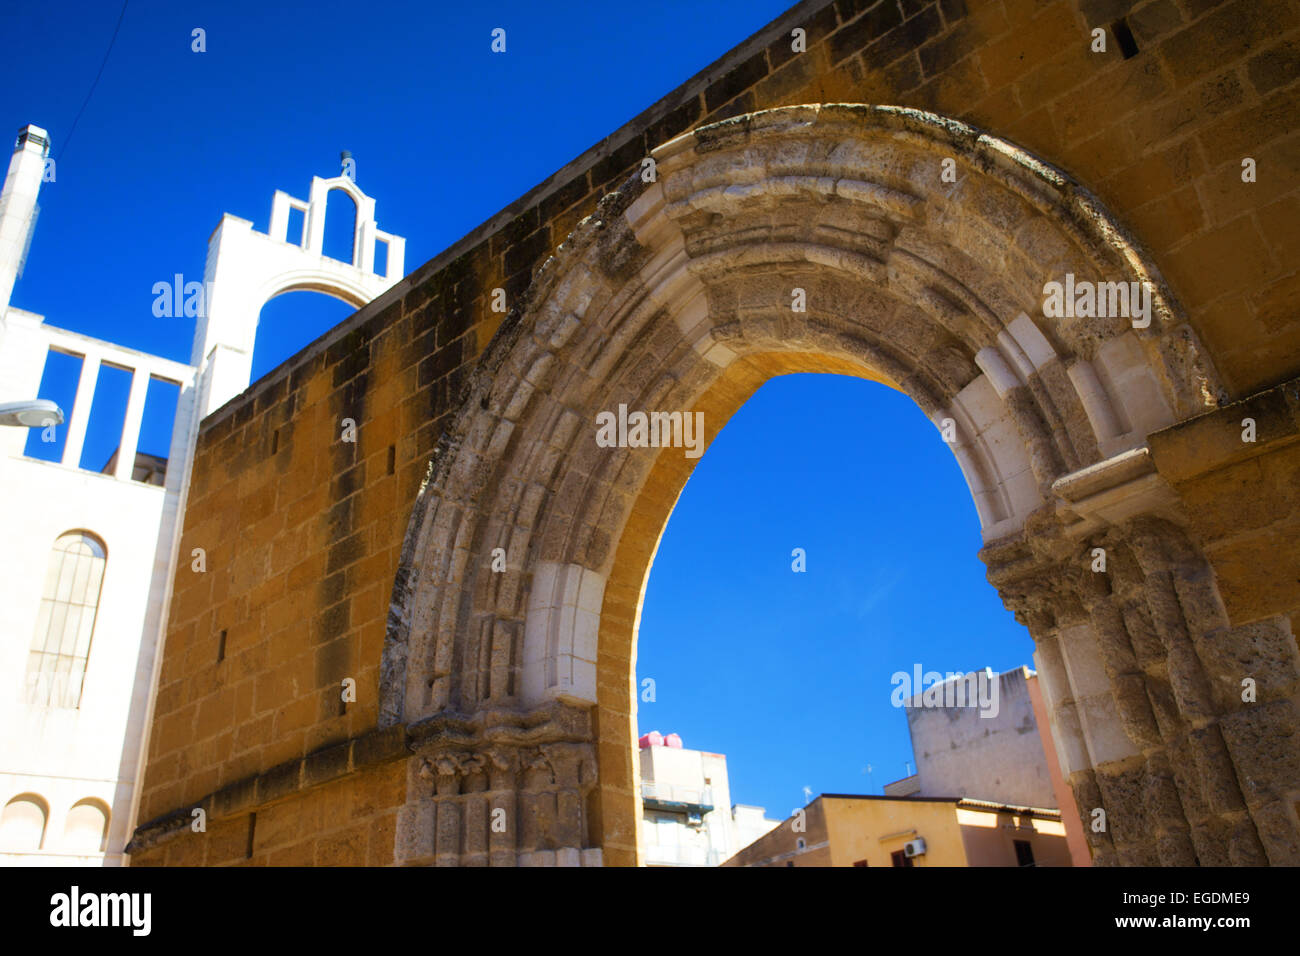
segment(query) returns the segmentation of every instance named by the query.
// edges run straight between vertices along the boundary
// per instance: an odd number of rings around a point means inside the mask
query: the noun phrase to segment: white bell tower
[[[325,293],[359,308],[383,293],[403,276],[405,239],[379,230],[375,217],[375,200],[364,193],[347,174],[329,178],[313,177],[308,201],[304,202],[278,190],[274,194],[268,234],[255,233],[250,222],[226,213],[210,238],[205,273],[205,311],[198,318],[191,363],[200,369],[199,420],[249,387],[259,313],[266,301],[285,292],[303,290]],[[357,211],[350,264],[323,255],[327,198],[333,189],[342,190],[355,202]],[[304,213],[301,241],[292,243],[287,237],[291,209]],[[374,273],[375,247],[379,241],[388,247],[384,275]]]

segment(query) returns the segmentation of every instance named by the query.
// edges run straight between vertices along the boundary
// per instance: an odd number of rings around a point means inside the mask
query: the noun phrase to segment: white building
[[[731,806],[725,755],[684,749],[678,734],[664,736],[655,731],[640,737],[640,763],[643,813],[642,817],[644,858],[647,866],[717,866],[781,822],[765,819],[763,807]]]
[[[26,456],[29,429],[0,427],[0,608],[0,821],[0,862],[12,865],[119,864],[136,820],[136,783],[142,771],[155,685],[194,445],[200,419],[248,387],[259,311],[275,295],[300,289],[324,292],[359,307],[391,287],[403,274],[404,240],[377,230],[373,202],[348,177],[314,178],[308,203],[276,191],[267,236],[252,231],[252,223],[226,214],[210,239],[205,281],[174,293],[195,303],[197,323],[191,364],[179,363],[43,324],[43,317],[8,304],[31,237],[49,144],[45,131],[30,125],[20,131],[0,198],[0,402],[36,398],[51,353],[80,360],[76,397],[60,426],[41,429],[42,437],[64,443],[58,462]],[[121,428],[115,452],[103,468],[82,468],[82,453],[101,369],[128,371],[131,383],[124,418],[98,427]],[[179,392],[168,461],[136,451],[150,380],[175,384]],[[340,188],[357,204],[352,265],[322,254],[327,195]],[[302,237],[290,243],[286,235],[291,209],[303,213]],[[387,243],[386,275],[373,273],[375,242]],[[123,317],[126,322],[146,318],[157,293],[141,294],[141,316]]]

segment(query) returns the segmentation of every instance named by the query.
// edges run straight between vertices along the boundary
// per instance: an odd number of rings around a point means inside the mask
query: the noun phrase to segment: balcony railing
[[[651,808],[706,813],[714,809],[711,787],[691,788],[668,784],[642,783],[642,800],[644,805]]]

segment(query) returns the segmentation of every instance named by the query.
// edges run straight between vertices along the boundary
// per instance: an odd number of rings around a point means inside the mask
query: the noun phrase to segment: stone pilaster
[[[1140,448],[1056,481],[1057,508],[1043,508],[1021,534],[984,548],[990,580],[1034,638],[1053,731],[1097,865],[1248,865],[1300,861],[1300,832],[1288,804],[1300,779],[1293,694],[1300,671],[1286,620],[1279,618],[1231,629],[1207,559],[1183,528],[1175,501]],[[1243,700],[1243,681],[1260,674],[1266,687],[1255,701]],[[1256,759],[1264,750],[1275,754],[1273,762]]]

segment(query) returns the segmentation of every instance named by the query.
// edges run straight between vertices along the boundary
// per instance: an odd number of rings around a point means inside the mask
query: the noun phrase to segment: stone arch
[[[312,270],[293,270],[268,278],[255,294],[255,298],[264,304],[281,295],[297,291],[314,292],[329,296],[359,309],[369,301],[369,290],[360,282],[343,277],[333,277],[326,282]]]
[[[417,754],[396,841],[398,861],[473,864],[635,863],[637,856],[634,657],[641,598],[658,539],[694,462],[678,449],[598,448],[594,415],[618,409],[703,412],[707,441],[767,378],[796,371],[836,372],[879,380],[910,395],[936,423],[954,420],[957,455],[980,515],[990,579],[1035,639],[1055,736],[1081,809],[1105,808],[1111,825],[1089,835],[1101,863],[1279,862],[1300,859],[1300,841],[1277,789],[1247,801],[1227,721],[1237,715],[1223,649],[1236,643],[1206,561],[1181,529],[1178,504],[1149,461],[1147,434],[1212,407],[1220,391],[1217,375],[1156,267],[1117,221],[1076,181],[1012,145],[945,117],[902,108],[829,105],[771,109],[700,128],[656,149],[657,183],[630,177],[545,262],[486,350],[436,451],[409,525],[396,578],[381,677],[381,724],[406,723]],[[1122,317],[1046,320],[1043,283],[1070,274],[1095,281],[1147,283],[1153,294],[1149,324]],[[1093,546],[1114,553],[1108,576],[1089,571]],[[502,833],[484,823],[498,809],[511,823]],[[955,160],[956,182],[942,181],[942,159]],[[506,571],[490,570],[495,548],[505,549]],[[794,289],[803,289],[807,312],[792,311]]]

